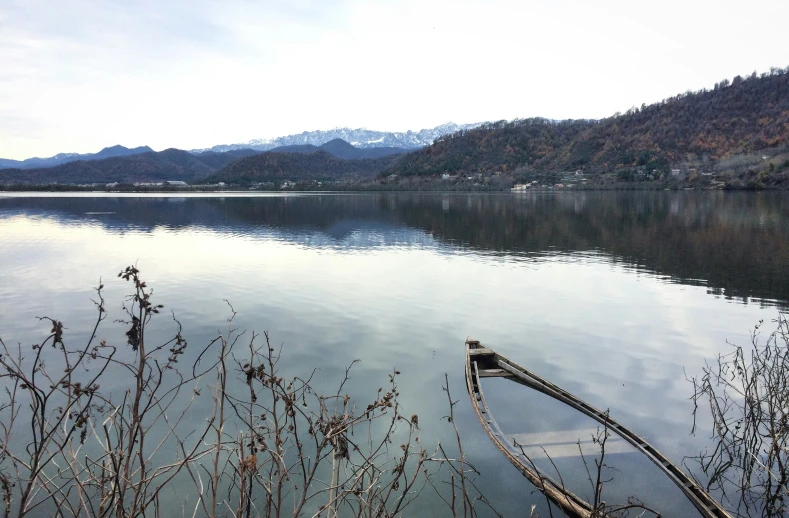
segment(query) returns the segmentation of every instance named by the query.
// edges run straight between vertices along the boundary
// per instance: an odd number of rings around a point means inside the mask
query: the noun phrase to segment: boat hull
[[[584,517],[594,516],[592,507],[582,499],[567,490],[551,478],[541,473],[520,447],[510,443],[491,414],[484,397],[480,380],[487,377],[503,377],[552,397],[600,423],[615,436],[627,442],[648,458],[679,487],[704,518],[732,518],[721,505],[664,455],[642,438],[610,417],[608,413],[599,410],[559,387],[474,340],[466,340],[466,380],[473,407],[483,427],[496,445],[533,485],[571,516]]]

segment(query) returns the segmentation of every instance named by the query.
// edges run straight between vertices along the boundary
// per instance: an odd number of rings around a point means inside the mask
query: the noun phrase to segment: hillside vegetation
[[[410,150],[397,147],[379,147],[359,148],[341,139],[334,139],[318,146],[307,144],[283,146],[272,149],[271,152],[312,153],[319,151],[324,151],[338,158],[351,160],[373,158],[380,158],[392,155],[404,154]]]
[[[645,105],[600,121],[572,120],[558,122],[537,118],[494,123],[439,138],[433,145],[407,155],[386,174],[425,175],[498,172],[515,175],[582,170],[587,174],[598,175],[619,172],[618,179],[629,180],[639,175],[645,180],[667,174],[673,168],[680,168],[683,174],[720,172],[728,167],[733,170],[763,169],[776,179],[789,167],[783,158],[789,144],[789,72],[774,68],[770,73],[718,83],[713,89],[681,94],[649,106]],[[761,166],[762,155],[771,160]]]
[[[272,151],[244,158],[230,164],[211,177],[207,178],[207,182],[244,183],[305,179],[316,180],[354,180],[371,178],[393,164],[400,158],[397,154],[380,158],[351,160],[340,159],[322,150],[310,153],[298,152],[280,152]]]

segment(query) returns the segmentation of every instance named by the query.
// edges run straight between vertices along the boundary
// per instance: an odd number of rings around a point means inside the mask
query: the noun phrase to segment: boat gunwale
[[[482,394],[479,378],[477,360],[473,361],[476,376],[472,379],[472,367],[471,350],[479,348],[486,349],[493,358],[493,363],[510,374],[506,378],[543,393],[571,407],[593,419],[632,445],[649,459],[679,487],[704,518],[732,518],[730,514],[692,479],[665,456],[641,437],[611,418],[608,412],[604,413],[554,384],[503,356],[476,340],[466,340],[466,365],[467,387],[475,410],[480,421],[490,437],[505,454],[511,462],[523,472],[523,468],[529,468],[517,455],[511,456],[504,450],[508,448],[507,443],[493,433],[477,408],[476,393]],[[488,418],[498,426],[488,410]],[[536,477],[545,477],[538,472]]]
[[[488,435],[497,447],[528,480],[551,501],[573,517],[589,518],[593,512],[590,504],[565,488],[550,477],[542,473],[533,466],[529,466],[518,458],[519,452],[502,439],[504,435],[489,409],[485,400],[479,381],[479,374],[476,362],[473,363],[473,370],[468,346],[466,352],[466,370],[467,386],[474,410]],[[482,414],[488,415],[487,420]]]

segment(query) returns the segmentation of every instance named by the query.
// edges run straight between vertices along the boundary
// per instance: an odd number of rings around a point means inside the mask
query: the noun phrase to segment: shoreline
[[[127,189],[109,188],[103,189],[91,187],[56,185],[0,186],[0,194],[5,193],[98,193],[133,194],[164,193],[176,195],[181,194],[221,193],[272,194],[323,193],[380,193],[391,192],[414,193],[492,193],[520,195],[531,193],[547,193],[605,191],[631,191],[635,192],[660,191],[694,191],[785,192],[789,191],[789,186],[687,186],[643,185],[637,186],[630,184],[604,184],[567,187],[537,187],[526,189],[513,190],[509,188],[460,188],[448,186],[427,186],[419,189],[399,188],[383,186],[377,187],[350,187],[331,189],[302,187],[283,189],[266,189],[237,187],[213,188],[192,187],[170,188],[131,188]]]

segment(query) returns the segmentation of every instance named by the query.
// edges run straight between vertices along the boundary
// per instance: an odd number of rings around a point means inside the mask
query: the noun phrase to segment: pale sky
[[[460,123],[541,116],[555,119],[604,117],[689,90],[711,87],[722,79],[789,65],[789,45],[784,26],[789,17],[789,0],[683,1],[468,0],[0,0],[0,157],[18,159],[67,152],[94,152],[109,145],[198,148],[344,126],[388,131],[426,128],[450,121]]]

